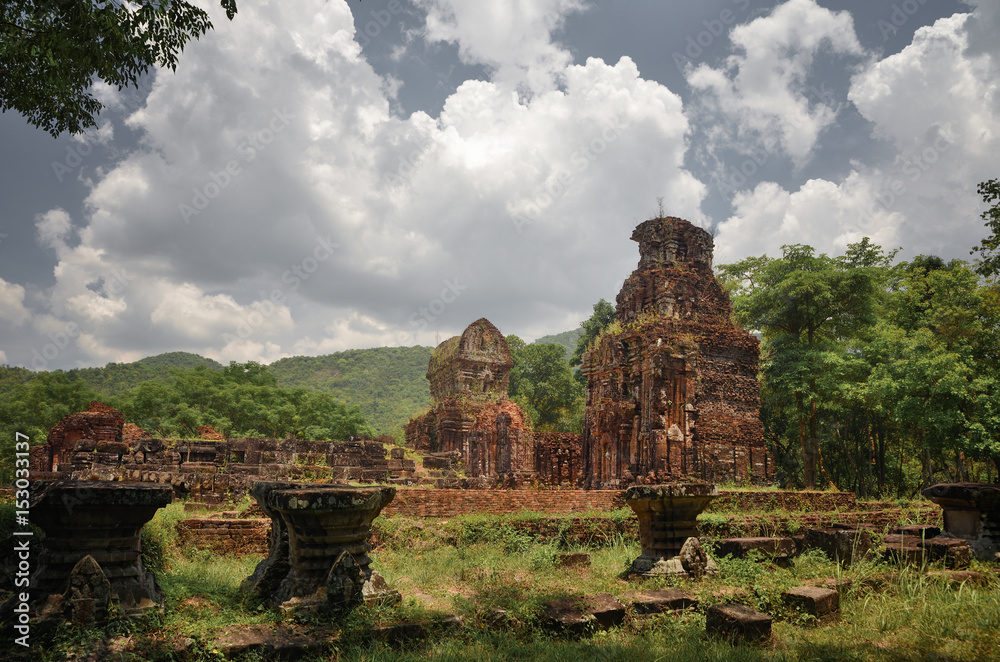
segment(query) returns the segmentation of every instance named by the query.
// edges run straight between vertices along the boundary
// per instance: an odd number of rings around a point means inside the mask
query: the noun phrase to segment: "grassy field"
[[[623,536],[612,537],[597,548],[562,548],[557,540],[539,545],[530,535],[500,519],[481,516],[444,523],[395,517],[380,526],[380,545],[372,552],[373,566],[405,597],[401,605],[358,609],[340,624],[317,618],[300,618],[296,628],[325,632],[327,647],[305,659],[375,661],[406,660],[651,660],[984,660],[1000,660],[1000,585],[994,565],[974,564],[988,579],[980,586],[922,574],[918,569],[865,561],[843,569],[815,551],[799,557],[791,568],[780,568],[764,560],[719,560],[720,575],[700,582],[656,580],[626,582],[618,576],[639,553],[638,543]],[[138,622],[115,622],[102,629],[78,630],[63,627],[28,653],[0,651],[0,659],[53,660],[224,660],[217,638],[221,632],[244,626],[273,627],[282,620],[274,611],[247,601],[238,588],[260,559],[178,550],[172,524],[184,514],[180,503],[161,510],[144,532],[146,560],[155,569],[167,601],[165,612]],[[621,598],[640,588],[661,588],[679,586],[694,593],[701,601],[698,610],[628,619],[623,626],[572,640],[543,630],[539,618],[543,602],[572,595],[607,592]],[[706,638],[704,608],[710,604],[738,600],[774,616],[773,640],[764,646],[735,645]],[[841,619],[832,625],[816,626],[783,604],[782,591],[809,581],[831,578],[852,582],[841,594]],[[452,614],[462,616],[463,626],[423,641],[393,647],[370,637],[374,627],[431,619]],[[593,562],[590,568],[557,569],[555,555],[564,551],[589,551]],[[506,611],[503,627],[496,624],[497,609]],[[250,651],[239,659],[258,660],[262,655]]]

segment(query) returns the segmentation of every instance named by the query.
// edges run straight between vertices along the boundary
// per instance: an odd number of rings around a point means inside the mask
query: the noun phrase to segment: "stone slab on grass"
[[[746,605],[730,603],[710,606],[706,613],[706,632],[709,636],[727,639],[736,642],[765,642],[769,639],[771,634],[772,618]]]
[[[914,536],[918,538],[930,539],[940,535],[941,531],[939,527],[930,525],[920,524],[915,524],[898,527],[892,530],[891,533],[896,534],[900,534]]]
[[[626,611],[624,605],[613,596],[607,593],[599,593],[594,595],[565,598],[543,604],[542,623],[550,629],[574,635],[581,635],[592,629],[606,629],[623,624]]]
[[[769,556],[786,557],[793,556],[796,552],[795,541],[791,538],[753,537],[745,538],[729,538],[721,540],[717,545],[718,556],[730,556],[734,558],[745,558],[751,550],[755,549]]]
[[[423,621],[408,622],[375,628],[366,637],[372,640],[382,641],[392,646],[425,639],[432,634],[456,630],[463,626],[463,622],[460,617],[452,615],[438,619]]]
[[[217,649],[227,660],[254,653],[270,658],[275,656],[288,657],[300,657],[305,655],[322,653],[330,641],[336,638],[336,632],[331,628],[310,631],[308,635],[295,629],[284,626],[257,625],[253,626],[231,626],[223,629],[210,643],[210,648]]]
[[[926,576],[947,581],[952,585],[956,587],[964,583],[975,586],[987,586],[990,582],[989,576],[980,572],[974,571],[935,571],[927,572]]]
[[[836,560],[848,565],[854,561],[870,554],[873,548],[872,541],[872,532],[866,529],[849,529],[836,527],[821,529],[808,529],[804,535],[803,545],[805,549],[815,548],[824,551],[831,559]]]
[[[698,599],[693,593],[679,589],[667,589],[665,590],[655,590],[641,591],[627,596],[635,614],[648,614],[692,608],[698,606]]]
[[[794,608],[815,618],[817,623],[825,623],[837,619],[840,613],[839,594],[836,589],[812,586],[800,586],[787,590],[784,594],[785,601]]]
[[[933,560],[944,559],[945,565],[950,569],[960,569],[968,566],[973,556],[973,551],[968,541],[960,538],[940,536],[926,541],[922,546],[928,550]]]
[[[884,560],[891,563],[898,563],[919,566],[928,563],[931,559],[930,554],[923,546],[912,544],[887,544],[883,554]]]

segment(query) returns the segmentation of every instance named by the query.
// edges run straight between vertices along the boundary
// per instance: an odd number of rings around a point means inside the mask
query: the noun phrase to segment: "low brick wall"
[[[507,514],[527,511],[560,514],[574,514],[592,511],[608,511],[625,507],[624,490],[465,490],[397,488],[396,498],[382,511],[387,515],[396,514],[420,517],[446,518],[475,513]],[[850,492],[791,492],[735,490],[721,492],[709,507],[709,511],[732,510],[786,510],[800,512],[826,512],[852,509],[855,504],[855,494]]]
[[[581,513],[594,510],[607,511],[626,506],[622,491],[548,490],[469,490],[397,488],[396,498],[382,511],[389,516],[395,514],[422,517],[446,518],[475,513],[508,514],[527,511],[563,514]]]
[[[782,510],[798,512],[827,512],[841,510],[854,510],[857,505],[854,492],[789,491],[721,490],[719,496],[710,503],[708,512],[717,511]]]
[[[269,548],[270,519],[238,519],[194,518],[179,521],[176,526],[180,543],[182,548],[208,549],[217,554],[251,554],[266,556]]]
[[[882,529],[899,525],[904,517],[901,509],[895,508],[876,511],[807,513],[791,516],[780,515],[730,516],[723,522],[699,522],[699,534],[715,538],[758,536],[786,536],[801,532],[808,528],[824,528],[835,524],[872,524]],[[177,528],[183,546],[211,550],[217,553],[254,554],[263,557],[268,553],[270,520],[197,518],[179,521]],[[632,514],[624,519],[598,515],[591,517],[544,517],[510,522],[512,528],[528,533],[539,542],[558,540],[566,544],[600,547],[614,541],[617,536],[633,541],[638,539],[638,521]],[[907,511],[906,523],[941,525],[941,509],[929,504],[917,512]],[[376,539],[372,542],[376,546],[385,541],[378,539],[380,529],[375,522]]]

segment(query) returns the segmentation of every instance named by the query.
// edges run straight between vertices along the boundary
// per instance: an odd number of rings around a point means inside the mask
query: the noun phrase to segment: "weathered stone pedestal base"
[[[395,487],[353,487],[345,485],[311,484],[260,481],[253,484],[251,491],[263,510],[272,520],[271,548],[268,559],[260,563],[252,576],[244,584],[244,588],[286,611],[322,611],[347,612],[363,602],[394,602],[400,599],[399,593],[388,586],[380,575],[370,568],[369,543],[371,522],[395,496]]]
[[[154,576],[145,570],[140,555],[140,531],[158,509],[170,503],[174,495],[170,485],[93,481],[37,481],[32,486],[30,519],[44,531],[37,567],[30,584],[40,619],[53,619],[64,617],[74,623],[93,623],[105,620],[110,604],[116,604],[129,616],[139,615],[150,609],[163,609],[163,598]]]
[[[965,539],[969,544],[975,557],[984,560],[995,560],[1000,552],[1000,484],[966,483],[937,484],[924,490],[922,494],[943,509],[944,536]]]
[[[715,572],[715,565],[698,543],[696,518],[718,494],[717,486],[705,483],[676,483],[656,485],[629,487],[625,494],[626,502],[637,515],[642,553],[633,563],[626,576],[647,577],[673,576],[698,578]]]

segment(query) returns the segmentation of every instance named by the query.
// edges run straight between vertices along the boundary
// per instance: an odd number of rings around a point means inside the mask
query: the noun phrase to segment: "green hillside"
[[[404,348],[387,347],[346,351],[318,357],[299,356],[282,359],[267,366],[280,387],[299,388],[330,394],[334,399],[360,408],[366,420],[378,434],[390,434],[402,440],[403,428],[409,419],[426,411],[431,403],[426,373],[432,348],[419,346]],[[171,352],[129,363],[111,363],[101,368],[87,368],[56,372],[83,388],[88,387],[98,397],[108,399],[119,396],[146,382],[168,382],[173,369],[190,369],[203,365],[214,371],[224,367],[216,361],[186,352]],[[0,367],[0,396],[13,391],[18,385],[30,381],[38,374],[22,368]]]
[[[72,379],[79,379],[104,396],[118,395],[144,382],[153,381],[167,381],[171,376],[171,369],[188,369],[203,365],[215,370],[224,368],[220,363],[193,353],[183,352],[171,352],[145,358],[129,363],[110,363],[101,368],[85,368],[66,371],[66,375]]]
[[[577,342],[583,333],[583,329],[579,327],[578,328],[557,334],[544,336],[535,340],[533,344],[558,344],[566,348],[567,352],[566,355],[567,361],[572,356],[576,348]]]
[[[369,424],[380,434],[390,434],[402,440],[403,427],[409,419],[427,410],[432,404],[426,374],[431,352],[431,347],[386,347],[345,351],[317,357],[298,356],[278,360],[268,366],[281,387],[299,387],[332,394],[336,399],[359,406]]]

